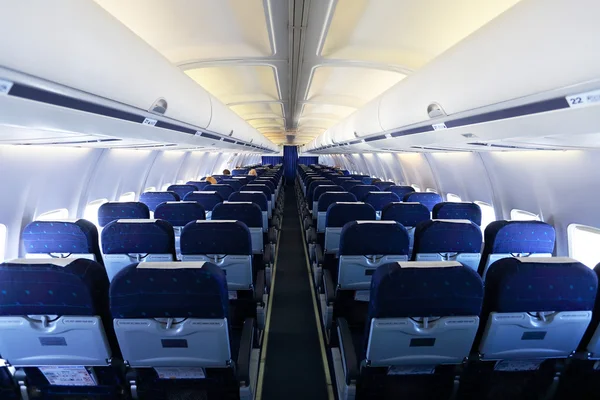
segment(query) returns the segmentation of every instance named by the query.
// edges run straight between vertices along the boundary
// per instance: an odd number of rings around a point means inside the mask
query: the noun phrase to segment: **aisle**
[[[272,292],[273,299],[266,351],[266,359],[262,392],[262,400],[281,400],[306,399],[315,400],[328,399],[326,380],[309,279],[306,264],[305,253],[293,186],[286,186],[283,225],[280,240],[276,270],[275,285]]]

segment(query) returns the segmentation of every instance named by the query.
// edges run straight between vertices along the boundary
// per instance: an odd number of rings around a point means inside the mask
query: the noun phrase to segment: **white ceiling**
[[[104,8],[184,72],[275,143],[305,144],[415,71],[519,1],[513,0],[199,0],[95,0]]]

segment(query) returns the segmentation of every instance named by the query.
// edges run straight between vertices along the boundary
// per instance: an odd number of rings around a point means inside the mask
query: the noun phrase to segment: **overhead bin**
[[[449,131],[442,139],[432,126],[458,118],[464,118],[455,126],[439,126],[457,132],[474,134],[486,140],[504,139],[509,132],[503,128],[503,120],[514,130],[514,118],[523,117],[529,128],[552,113],[561,113],[560,120],[571,122],[578,133],[586,133],[598,125],[598,104],[584,109],[577,107],[570,108],[566,97],[600,89],[600,54],[592,50],[599,46],[600,27],[595,20],[600,11],[600,3],[594,0],[583,0],[575,7],[566,1],[523,0],[441,55],[424,67],[409,76],[324,133],[336,143],[347,142],[354,133],[367,138],[383,133],[389,135],[371,143],[372,147],[382,149],[398,144],[404,145],[420,136],[428,136],[425,143],[437,143],[454,139]],[[441,105],[447,116],[430,119],[427,106],[435,102]],[[540,123],[551,128],[543,134],[560,134],[555,123]],[[307,151],[319,149],[318,138],[307,146]],[[540,130],[530,129],[524,135],[540,134]],[[485,128],[485,124],[494,124],[494,129]]]
[[[236,138],[245,141],[259,141],[270,150],[278,150],[274,144],[264,142],[260,133],[253,129],[233,112],[197,84],[145,42],[93,1],[63,0],[58,5],[54,2],[25,0],[12,3],[4,9],[7,17],[0,27],[0,65],[10,70],[48,81],[46,89],[56,91],[61,87],[72,89],[115,102],[115,108],[124,105],[147,112],[158,99],[166,99],[168,106],[163,117],[200,129],[228,136],[232,130],[241,134]],[[115,136],[119,132],[109,132]]]

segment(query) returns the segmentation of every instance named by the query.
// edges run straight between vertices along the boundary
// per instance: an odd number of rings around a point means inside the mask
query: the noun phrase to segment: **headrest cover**
[[[416,192],[415,191],[415,189],[411,186],[392,186],[387,189],[387,190],[392,192],[394,193],[402,200],[404,199],[405,195]]]
[[[150,211],[154,211],[159,204],[170,201],[179,201],[180,197],[177,193],[171,192],[165,191],[167,192],[145,192],[140,195],[140,202],[141,202],[147,205]]]
[[[415,237],[413,253],[444,253],[448,252],[471,253],[480,253],[482,244],[482,235],[479,227],[470,221],[456,221],[430,220],[418,224],[415,231]]]
[[[220,221],[200,221],[198,222],[191,222],[183,228],[180,241],[181,251],[182,255],[198,255],[215,254],[238,255],[252,255],[252,245],[250,232],[245,224],[239,221],[230,222]]]
[[[210,263],[204,263],[201,268],[170,268],[166,269],[148,268],[138,268],[138,264],[131,264],[120,271],[113,279],[110,286],[110,310],[113,318],[223,318],[228,316],[228,294],[225,273],[218,267]]]
[[[419,203],[390,203],[382,208],[382,220],[393,220],[398,222],[407,227],[415,227],[421,222],[430,220],[430,214],[427,208],[423,205]]]
[[[485,243],[484,254],[528,253],[552,253],[554,248],[555,238],[555,231],[553,226],[540,221],[494,221],[488,225],[485,231]]]
[[[356,197],[352,194],[347,192],[325,192],[318,198],[317,209],[318,212],[324,212],[328,209],[331,204],[338,202],[355,202],[357,201]]]
[[[259,206],[262,211],[268,211],[268,200],[266,196],[263,192],[236,192],[229,195],[228,201],[233,201],[244,202],[248,201],[253,203]]]
[[[215,192],[191,192],[184,197],[184,201],[193,201],[197,202],[204,207],[205,211],[212,211],[214,207],[218,204],[223,202],[223,197],[219,193]]]
[[[404,195],[403,201],[408,202],[417,202],[422,204],[426,206],[430,212],[432,211],[434,206],[438,203],[442,202],[442,198],[439,194],[431,192],[416,192],[412,193]]]
[[[63,253],[80,254],[93,254],[100,260],[98,233],[96,226],[92,223],[83,219],[73,222],[33,221],[26,226],[23,230],[22,236],[24,247],[26,252],[32,254]]]
[[[156,220],[152,223],[136,222],[125,222],[113,221],[104,228],[102,232],[102,250],[104,254],[170,254],[175,255],[175,241],[173,228],[171,224],[163,220]]]
[[[443,202],[435,205],[432,212],[433,219],[466,219],[471,221],[477,225],[481,226],[482,213],[480,208],[476,203],[460,202]]]
[[[187,201],[185,202],[161,203],[156,209],[154,216],[158,219],[164,220],[168,222],[173,226],[181,227],[192,221],[205,219],[205,209],[200,203]]]
[[[252,203],[220,203],[213,209],[212,220],[237,220],[242,222],[250,228],[262,228],[263,223],[262,212],[259,206]]]
[[[144,204],[140,202],[108,202],[101,205],[98,210],[98,221],[100,226],[103,227],[113,221],[120,219],[148,219],[150,215],[149,212],[149,208]]]
[[[339,253],[341,255],[409,255],[409,237],[405,228],[399,223],[392,221],[353,221],[345,224],[342,230],[340,240]]]
[[[371,185],[364,185],[360,184],[352,187],[348,191],[356,196],[359,201],[364,201],[365,197],[370,193],[368,192],[379,192],[380,190],[377,186]]]
[[[564,311],[582,311],[593,310],[596,295],[598,287],[598,279],[595,273],[589,268],[575,260],[567,259],[557,262],[552,258],[539,258],[534,260],[525,258],[504,258],[493,263],[487,271],[485,282],[486,287],[485,306],[487,312],[525,312]]]
[[[376,211],[382,211],[383,208],[390,203],[399,202],[400,200],[397,195],[391,192],[381,192],[370,192],[365,195],[363,201],[366,203],[370,204],[374,207]]]
[[[327,210],[326,219],[326,227],[343,227],[347,222],[360,220],[365,221],[369,220],[376,221],[376,214],[374,209],[371,205],[362,203],[348,203],[342,204],[332,203]]]
[[[212,184],[205,187],[204,190],[209,191],[214,191],[220,194],[223,199],[227,199],[235,190],[234,189],[231,185],[225,184]]]

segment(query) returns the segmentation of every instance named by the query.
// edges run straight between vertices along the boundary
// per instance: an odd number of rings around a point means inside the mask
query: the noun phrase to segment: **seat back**
[[[589,354],[589,358],[594,359],[600,359],[600,295],[597,294],[592,316],[592,320],[580,345],[580,349],[585,350]],[[598,264],[593,270],[600,282],[600,264]]]
[[[180,198],[180,199],[184,199],[187,194],[194,191],[198,191],[201,190],[197,187],[193,185],[185,184],[173,184],[175,185],[170,185],[167,189],[167,191],[171,191],[177,193]]]
[[[248,177],[242,176],[234,176],[232,179],[237,181],[243,186],[248,185],[246,184],[250,183],[250,179]],[[237,189],[238,192],[241,188],[241,187]]]
[[[394,193],[403,201],[405,196],[408,194],[416,192],[415,191],[415,189],[411,186],[404,186],[400,185],[402,186],[392,186],[387,189],[387,190],[392,192]]]
[[[172,261],[176,259],[175,240],[174,231],[172,225],[165,221],[156,219],[138,220],[121,219],[112,222],[104,228],[101,235],[102,239],[102,250],[104,258],[104,264],[110,281],[117,273],[126,266],[135,262],[159,262]]]
[[[236,168],[231,171],[233,176],[247,175],[250,170],[251,169],[245,168]]]
[[[317,219],[317,215],[318,201],[321,195],[327,192],[346,192],[341,186],[335,185],[320,185],[322,186],[317,186],[314,190],[312,197],[312,203],[307,203],[307,204],[312,212],[313,219]]]
[[[190,181],[186,182],[186,185],[192,185],[198,188],[199,192],[200,191],[204,190],[205,187],[210,184],[210,182],[204,181]]]
[[[353,180],[351,177],[347,176],[339,176],[331,179],[336,185],[340,185],[341,186],[343,182],[350,181],[348,180]]]
[[[482,245],[482,235],[479,227],[472,222],[467,220],[431,220],[420,223],[416,228],[415,233],[415,239],[412,260],[417,261],[458,261],[471,268],[476,272],[480,261],[480,253]]]
[[[384,207],[390,203],[397,202],[401,202],[397,195],[391,192],[383,192],[377,191],[367,193],[364,197],[364,202],[373,206],[376,211],[377,215],[377,219],[381,219],[381,213]]]
[[[341,183],[342,188],[347,191],[350,192],[350,191],[353,187],[358,185],[362,185],[362,182],[357,180],[352,179],[350,180],[346,180]]]
[[[167,262],[147,264],[142,263],[130,265],[121,271],[110,284],[110,309],[114,322],[115,331],[124,360],[133,367],[230,367],[232,360],[229,341],[227,284],[224,272],[213,264],[202,262]]]
[[[139,201],[147,206],[150,211],[154,212],[159,204],[170,201],[172,202],[181,200],[178,194],[174,192],[164,191],[166,192],[145,192],[140,195]]]
[[[102,258],[99,245],[99,238],[96,226],[92,223],[83,219],[73,222],[51,221],[34,221],[28,224],[23,230],[22,237],[24,249],[26,253],[26,258],[84,258],[93,260],[102,264]]]
[[[404,203],[390,203],[383,208],[381,214],[381,220],[392,220],[400,223],[406,228],[409,235],[410,242],[409,245],[409,254],[412,254],[414,243],[414,235],[416,227],[420,222],[430,220],[430,213],[426,207],[419,203]]]
[[[379,192],[380,190],[377,186],[371,185],[367,185],[359,184],[361,185],[356,185],[349,189],[348,191],[356,196],[357,200],[360,201],[364,201],[365,197],[371,192]]]
[[[222,196],[218,192],[214,191],[197,191],[187,194],[183,201],[193,201],[198,203],[205,209],[206,215],[206,219],[210,219],[213,210],[216,205],[222,203],[224,200]]]
[[[98,210],[98,222],[100,227],[104,227],[109,223],[119,219],[149,219],[150,215],[148,207],[144,204],[139,202],[108,202],[101,205]]]
[[[264,250],[263,237],[263,216],[259,206],[251,202],[230,202],[228,201],[218,205],[213,209],[212,221],[225,220],[235,220],[243,222],[248,228],[251,234],[253,254],[263,254]]]
[[[252,290],[253,286],[252,261],[252,241],[249,229],[243,222],[235,220],[219,220],[217,221],[197,221],[191,222],[184,227],[181,237],[181,247],[182,261],[205,261],[213,263],[225,271],[229,291],[246,290]]]
[[[484,237],[485,242],[479,267],[479,274],[485,278],[487,271],[492,263],[498,260],[508,257],[551,257],[554,248],[555,238],[555,231],[553,226],[540,221],[494,221],[487,226],[485,230]]]
[[[251,183],[241,188],[240,191],[260,191],[264,193],[267,198],[268,202],[268,217],[271,218],[272,216],[272,212],[274,204],[274,194],[272,193],[270,188],[265,185],[261,184],[257,184]]]
[[[365,357],[367,364],[373,367],[398,366],[413,367],[417,365],[434,367],[443,364],[460,364],[469,354],[477,332],[484,293],[482,280],[475,271],[457,262],[400,262],[380,266],[375,272],[372,278],[367,324],[367,336]]]
[[[435,205],[432,212],[433,219],[456,219],[469,220],[481,227],[481,221],[482,217],[481,208],[476,203],[464,202],[443,202]]]
[[[439,194],[431,192],[415,192],[411,193],[405,195],[403,199],[404,202],[415,202],[420,203],[427,207],[430,213],[435,205],[442,202],[442,198]]]
[[[316,188],[321,186],[328,185],[333,185],[333,182],[331,180],[323,179],[322,180],[312,181],[307,190],[306,198],[306,202],[308,206],[308,207],[312,207],[314,200],[314,193]]]
[[[220,184],[232,186],[231,187],[234,192],[239,190],[245,183],[244,184],[238,179],[228,178],[230,179],[223,179]]]
[[[340,234],[339,255],[338,290],[366,290],[368,295],[373,272],[380,266],[391,262],[408,261],[409,255],[408,250],[409,242],[408,233],[402,225],[394,221],[353,221],[345,224]]]
[[[494,263],[488,271],[485,282],[486,289],[482,321],[486,325],[478,348],[483,360],[513,360],[534,359],[542,361],[549,358],[566,358],[576,350],[591,319],[598,285],[598,280],[594,272],[579,262],[568,258],[504,258]]]
[[[0,303],[0,350],[2,357],[14,367],[70,366],[107,366],[112,353],[111,348],[112,327],[108,310],[108,279],[104,267],[95,261],[81,258],[75,259],[36,260],[20,259],[0,264],[0,281],[4,283]]]
[[[234,191],[233,187],[229,185],[223,184],[212,184],[205,187],[204,191],[213,191],[218,193],[222,198],[223,199],[227,199]]]
[[[229,198],[228,201],[233,202],[251,202],[259,206],[261,210],[262,216],[262,225],[264,233],[268,232],[268,201],[267,197],[263,192],[259,191],[241,191],[233,193]]]
[[[376,186],[382,191],[389,191],[388,189],[393,186],[395,186],[395,183],[393,182],[376,182],[372,184]]]
[[[336,202],[329,206],[326,213],[325,234],[324,253],[338,255],[340,237],[342,229],[346,223],[353,221],[375,221],[375,210],[368,204],[357,202]]]
[[[353,194],[346,192],[327,192],[318,197],[316,212],[317,218],[317,232],[321,233],[325,233],[326,223],[326,219],[327,211],[330,205],[340,201],[340,203],[347,202],[357,202],[356,198]],[[315,214],[315,210],[313,210],[313,214]]]
[[[199,203],[191,201],[182,201],[178,202],[168,202],[160,204],[156,209],[154,214],[155,218],[166,221],[172,225],[174,230],[176,251],[179,255],[180,249],[180,238],[183,227],[188,223],[197,220],[205,220],[206,216],[206,213],[203,207]]]

